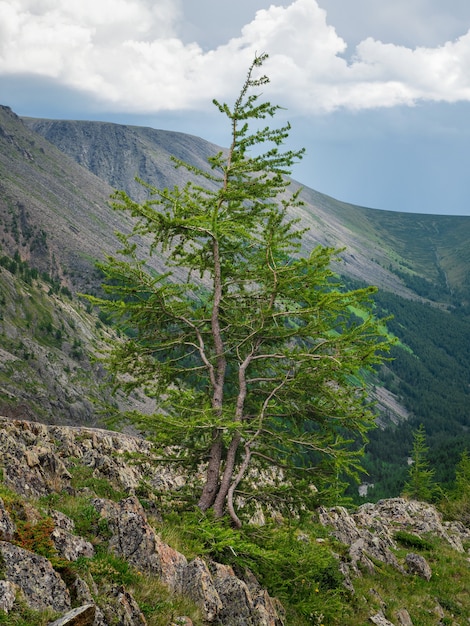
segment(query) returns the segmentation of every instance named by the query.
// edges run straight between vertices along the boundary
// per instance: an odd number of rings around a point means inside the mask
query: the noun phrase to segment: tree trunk
[[[241,436],[240,433],[236,433],[233,438],[228,449],[224,472],[220,486],[214,504],[214,512],[216,517],[222,517],[224,513],[225,500],[234,475],[236,456],[237,450],[241,440]]]
[[[198,503],[198,506],[203,512],[209,509],[213,504],[217,495],[219,483],[220,468],[222,456],[222,450],[223,446],[222,439],[222,435],[219,430],[215,430],[214,435],[213,442],[210,449],[208,466],[206,474],[206,479],[200,499]]]
[[[242,479],[250,463],[251,457],[251,449],[249,444],[245,444],[245,457],[240,467],[239,471],[237,475],[234,479],[228,491],[227,496],[227,508],[230,516],[234,524],[237,528],[241,528],[242,523],[235,511],[233,501],[234,494],[237,487],[239,483]]]

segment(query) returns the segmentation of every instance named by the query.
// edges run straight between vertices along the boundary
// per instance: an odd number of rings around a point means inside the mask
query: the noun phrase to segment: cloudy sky
[[[278,124],[288,119],[292,125],[289,147],[306,147],[307,155],[293,171],[293,177],[310,187],[348,202],[376,208],[421,213],[470,215],[470,0],[175,0],[0,0],[0,103],[9,106],[21,116],[99,120],[150,126],[192,133],[224,146],[229,142],[225,120],[211,103],[213,98],[232,103],[255,54],[265,52],[271,57],[264,67],[272,82],[263,90],[267,99],[285,108]]]

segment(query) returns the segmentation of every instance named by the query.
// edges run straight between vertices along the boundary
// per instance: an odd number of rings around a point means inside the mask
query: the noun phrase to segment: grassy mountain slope
[[[305,194],[313,211],[319,206],[326,216],[325,223],[326,228],[333,223],[340,223],[338,239],[349,247],[352,255],[361,250],[368,260],[369,272],[366,277],[367,270],[363,270],[363,278],[384,289],[414,299],[420,296],[430,300],[445,303],[453,301],[468,303],[470,295],[469,271],[470,263],[470,250],[468,243],[470,236],[470,218],[432,215],[422,215],[366,208],[340,202],[306,189]],[[387,272],[385,281],[377,268],[376,281],[369,279],[376,263]],[[401,283],[398,287],[389,274],[399,278]]]
[[[395,213],[353,206],[304,187],[302,195],[305,205],[296,210],[302,226],[308,229],[304,239],[305,252],[318,243],[345,248],[342,262],[337,268],[352,285],[358,281],[379,286],[378,310],[394,314],[393,331],[409,349],[397,351],[397,358],[381,374],[374,387],[375,397],[380,401],[381,425],[392,422],[399,425],[374,434],[369,461],[370,482],[385,484],[394,473],[393,489],[398,489],[408,454],[414,426],[423,421],[430,432],[433,456],[437,459],[444,449],[451,460],[442,471],[447,478],[463,445],[470,447],[469,414],[470,388],[461,382],[470,379],[470,364],[464,353],[455,354],[454,345],[468,346],[470,310],[470,218]],[[147,193],[133,180],[136,175],[157,186],[182,185],[182,170],[175,170],[170,160],[171,154],[200,167],[217,148],[201,139],[179,133],[105,123],[20,119],[4,106],[0,111],[0,202],[1,254],[14,254],[73,291],[95,290],[100,280],[93,268],[94,260],[118,247],[113,230],[127,230],[126,222],[109,208],[108,199],[113,187],[126,190],[137,200]],[[154,268],[161,269],[164,261],[153,257]]]

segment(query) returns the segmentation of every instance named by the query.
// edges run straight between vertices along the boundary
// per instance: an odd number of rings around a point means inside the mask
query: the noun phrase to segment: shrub
[[[431,541],[414,534],[403,531],[396,531],[394,534],[394,538],[400,543],[404,546],[415,549],[420,550],[432,550],[435,544]]]

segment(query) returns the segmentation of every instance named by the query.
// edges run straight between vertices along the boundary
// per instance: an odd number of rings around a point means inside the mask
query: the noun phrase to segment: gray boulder
[[[0,609],[7,613],[12,609],[14,604],[17,592],[20,590],[18,586],[12,582],[7,580],[0,580]]]
[[[3,559],[5,579],[17,585],[22,591],[28,605],[33,609],[40,610],[52,608],[58,612],[70,610],[70,596],[66,586],[61,577],[54,570],[50,562],[45,558],[7,542],[0,542],[0,553]]]
[[[428,581],[432,578],[432,571],[430,567],[425,558],[420,555],[414,553],[410,553],[406,555],[405,559],[408,569],[411,574],[415,574]]]
[[[382,612],[380,610],[380,612],[370,617],[369,620],[377,626],[394,626],[394,624],[388,620],[386,618]]]

